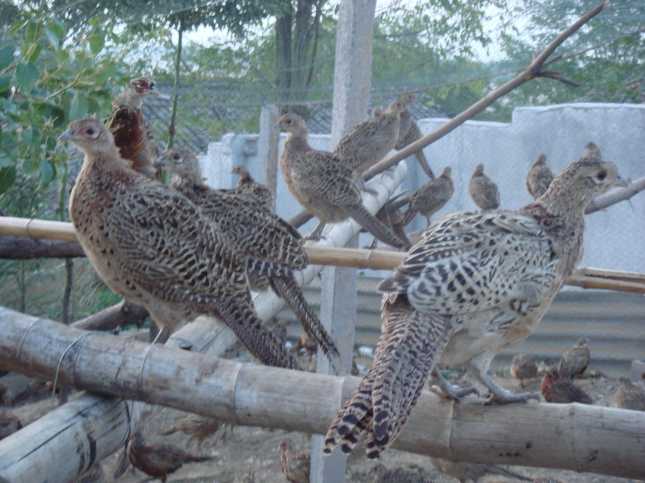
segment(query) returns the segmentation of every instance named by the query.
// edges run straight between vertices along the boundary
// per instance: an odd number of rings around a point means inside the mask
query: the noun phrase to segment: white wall
[[[587,142],[593,141],[601,148],[604,158],[616,162],[623,178],[635,178],[645,175],[645,105],[625,104],[566,104],[544,107],[525,107],[514,110],[511,123],[469,121],[425,150],[426,155],[436,174],[447,165],[451,165],[456,187],[455,196],[439,215],[460,210],[474,210],[474,205],[467,192],[468,181],[476,163],[484,163],[488,173],[499,185],[503,207],[513,209],[525,204],[531,200],[525,188],[525,178],[529,165],[543,151],[555,172],[559,171],[571,161],[578,158]],[[633,198],[631,203],[622,203],[588,217],[583,265],[633,271],[645,272],[645,195],[641,194]],[[263,169],[256,150],[257,135],[227,135],[218,143],[212,143],[202,162],[203,173],[214,187],[229,187],[234,181],[229,173],[233,164],[245,164],[259,181],[263,179]],[[278,194],[278,212],[286,218],[300,212],[300,207],[288,192],[281,177],[279,177]],[[408,188],[414,189],[425,181],[425,176],[414,161],[409,160]],[[418,121],[424,134],[444,124],[445,119],[432,119]],[[309,140],[312,146],[321,149],[328,149],[329,135],[312,135]],[[417,219],[417,226],[421,227],[422,219]]]

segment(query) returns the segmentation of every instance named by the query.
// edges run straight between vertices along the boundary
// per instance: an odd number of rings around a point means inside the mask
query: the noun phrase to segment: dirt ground
[[[279,446],[283,440],[288,440],[294,452],[308,449],[309,436],[301,433],[246,427],[220,427],[216,433],[205,440],[201,448],[182,433],[165,436],[159,436],[160,430],[171,428],[175,419],[183,417],[181,412],[161,408],[146,423],[144,434],[148,443],[162,441],[166,444],[172,444],[196,454],[213,457],[211,461],[187,465],[168,478],[168,482],[267,483],[283,483],[287,481],[280,471]],[[348,459],[347,481],[361,483],[375,482],[402,483],[450,482],[458,480],[443,474],[432,465],[430,458],[389,449],[379,461],[367,460],[360,449]],[[590,474],[581,474],[569,471],[547,470],[525,467],[505,467],[528,478],[552,478],[554,482],[575,482],[612,483],[636,481]],[[588,377],[576,382],[592,396],[596,405],[608,405],[608,398],[618,386],[616,380],[600,377]],[[26,401],[11,410],[25,423],[38,418],[56,405],[56,401],[48,397],[37,401]],[[143,473],[130,469],[118,479],[112,478],[117,462],[117,454],[103,462],[103,480],[93,477],[84,481],[117,481],[121,483],[134,483],[150,480]],[[488,475],[479,481],[493,482],[516,481],[520,480]],[[507,377],[498,377],[501,383],[510,388],[518,389],[517,383]],[[540,381],[536,380],[528,384],[528,389],[537,390]]]

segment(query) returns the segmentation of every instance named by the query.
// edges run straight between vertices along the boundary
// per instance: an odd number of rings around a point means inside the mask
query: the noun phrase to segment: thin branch
[[[641,177],[636,180],[631,182],[627,186],[612,191],[596,198],[592,202],[588,207],[586,211],[587,214],[602,210],[617,203],[628,200],[645,189],[645,177]]]
[[[97,313],[72,323],[71,326],[78,329],[89,330],[100,330],[105,331],[112,330],[127,323],[132,323],[137,325],[141,325],[149,314],[143,307],[123,301]]]

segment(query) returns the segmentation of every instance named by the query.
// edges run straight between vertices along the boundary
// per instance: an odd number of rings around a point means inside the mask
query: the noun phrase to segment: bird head
[[[239,165],[235,165],[231,171],[233,175],[234,174],[239,176],[241,180],[250,180],[251,176],[247,168],[243,166]]]
[[[451,167],[449,166],[447,168],[446,166],[439,177],[451,179]]]
[[[587,345],[589,341],[590,340],[586,337],[582,337],[577,341],[576,345],[577,347],[581,347]]]
[[[201,178],[198,160],[193,154],[188,151],[174,148],[169,148],[161,154],[156,162],[157,166],[162,168],[172,174],[174,174],[197,183],[201,182]]]
[[[93,116],[81,119],[71,122],[67,130],[62,133],[58,138],[58,142],[70,142],[75,145],[87,154],[103,152],[116,152],[113,136],[103,123]]]
[[[289,113],[284,114],[278,118],[278,125],[282,131],[285,131],[293,135],[306,134],[307,130],[306,128],[306,124],[303,118],[297,114],[292,112],[287,112]]]
[[[479,163],[476,167],[474,172],[473,175],[474,176],[480,176],[484,174],[484,167],[483,163]]]
[[[541,153],[538,158],[534,161],[533,166],[542,166],[546,165],[546,156],[542,153]]]
[[[135,93],[140,96],[155,95],[159,93],[154,89],[155,83],[151,80],[142,76],[141,78],[134,79],[129,82],[129,87]]]

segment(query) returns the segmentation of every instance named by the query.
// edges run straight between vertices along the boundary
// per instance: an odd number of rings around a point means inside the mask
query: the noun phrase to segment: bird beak
[[[616,180],[614,184],[614,186],[622,187],[626,187],[629,185],[630,181],[630,180],[622,178],[620,175],[617,175]]]
[[[61,133],[57,139],[58,143],[63,143],[71,140],[72,138],[72,133],[70,129],[68,129]]]

